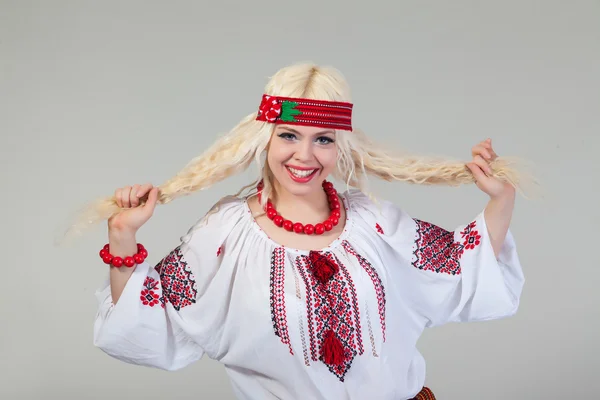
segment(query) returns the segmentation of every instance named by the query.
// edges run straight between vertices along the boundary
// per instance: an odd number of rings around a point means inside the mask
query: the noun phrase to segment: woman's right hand
[[[124,209],[119,213],[109,218],[108,223],[110,230],[135,234],[140,227],[148,221],[153,214],[158,197],[158,188],[149,183],[142,185],[137,184],[116,189],[114,195],[118,206]],[[140,206],[140,202],[147,194],[147,199],[144,205]]]

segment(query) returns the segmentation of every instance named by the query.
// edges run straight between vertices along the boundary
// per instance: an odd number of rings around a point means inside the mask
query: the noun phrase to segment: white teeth
[[[304,178],[307,177],[312,174],[315,170],[316,169],[310,170],[298,170],[293,168],[287,167],[290,172],[295,176],[300,178]]]

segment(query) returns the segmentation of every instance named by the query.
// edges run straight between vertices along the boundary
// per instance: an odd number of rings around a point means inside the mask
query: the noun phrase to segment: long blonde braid
[[[344,181],[349,186],[366,191],[368,174],[387,181],[401,181],[413,184],[454,186],[473,183],[474,179],[465,162],[456,160],[410,155],[396,155],[375,144],[359,129],[352,132],[340,131],[336,133],[338,153],[338,163],[333,177]],[[255,120],[256,112],[246,116],[226,135],[220,138],[206,151],[192,160],[177,174],[159,186],[158,204],[166,204],[180,197],[206,189],[227,178],[244,171],[254,162],[260,167],[261,175],[257,180],[264,180],[263,203],[273,191],[272,176],[268,166],[262,157],[267,150],[273,129],[273,125]],[[273,95],[348,102],[352,101],[348,84],[342,74],[332,67],[320,67],[313,64],[297,64],[278,70],[265,87],[265,92]],[[94,201],[81,212],[63,236],[79,235],[89,227],[122,211],[117,204],[114,195]],[[500,157],[490,164],[495,176],[511,184],[522,193],[536,184],[535,180],[515,167],[520,161],[515,158]],[[245,189],[252,188],[256,182],[252,182],[234,195],[239,196]]]

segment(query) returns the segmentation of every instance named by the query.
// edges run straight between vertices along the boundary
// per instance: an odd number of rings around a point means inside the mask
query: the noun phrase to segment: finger
[[[130,200],[131,186],[125,186],[122,190],[122,197],[123,207],[125,208],[129,208],[131,207]]]
[[[138,202],[138,205],[144,205],[147,200],[147,198],[149,191],[153,188],[153,184],[148,183],[147,184],[141,185],[136,194]]]
[[[474,177],[475,181],[479,184],[479,183],[484,181],[488,178],[484,172],[477,164],[473,163],[468,163],[467,166],[471,171]]]
[[[122,208],[122,190],[123,189],[119,188],[117,189],[116,189],[114,194],[115,200],[118,206],[118,207]]]
[[[472,150],[472,156],[474,157],[478,155],[480,155],[486,159],[490,160],[492,159],[492,155],[490,151],[483,144],[479,144],[475,146],[474,146]]]
[[[483,143],[480,143],[472,147],[472,156],[475,157],[476,155],[480,155],[485,149]]]
[[[486,160],[484,160],[481,156],[478,156],[474,157],[472,162],[474,163],[481,168],[481,170],[485,172],[488,176],[492,176],[492,172],[491,168]]]
[[[154,187],[150,190],[147,201],[143,207],[147,212],[150,216],[152,214],[156,205],[158,197],[158,187]]]
[[[139,204],[139,198],[137,195],[140,185],[139,184],[135,184],[132,188],[131,192],[130,193],[130,203],[132,207],[137,207]]]
[[[147,183],[142,185],[141,185],[137,192],[137,196],[140,200],[141,199],[146,196],[149,191],[153,188],[153,185],[151,183]]]
[[[494,150],[492,144],[491,139],[487,139],[484,143],[483,141],[483,145],[488,151],[491,155],[491,159],[493,160],[497,158],[498,156],[496,152]]]

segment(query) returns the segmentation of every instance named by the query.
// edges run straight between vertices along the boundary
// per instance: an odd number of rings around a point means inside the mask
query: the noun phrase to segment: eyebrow
[[[278,129],[286,130],[302,135],[300,132],[290,127],[282,125],[278,126]],[[326,131],[321,131],[314,134],[317,135],[324,135],[322,134],[330,133],[335,134],[335,131],[333,130],[324,130]]]

